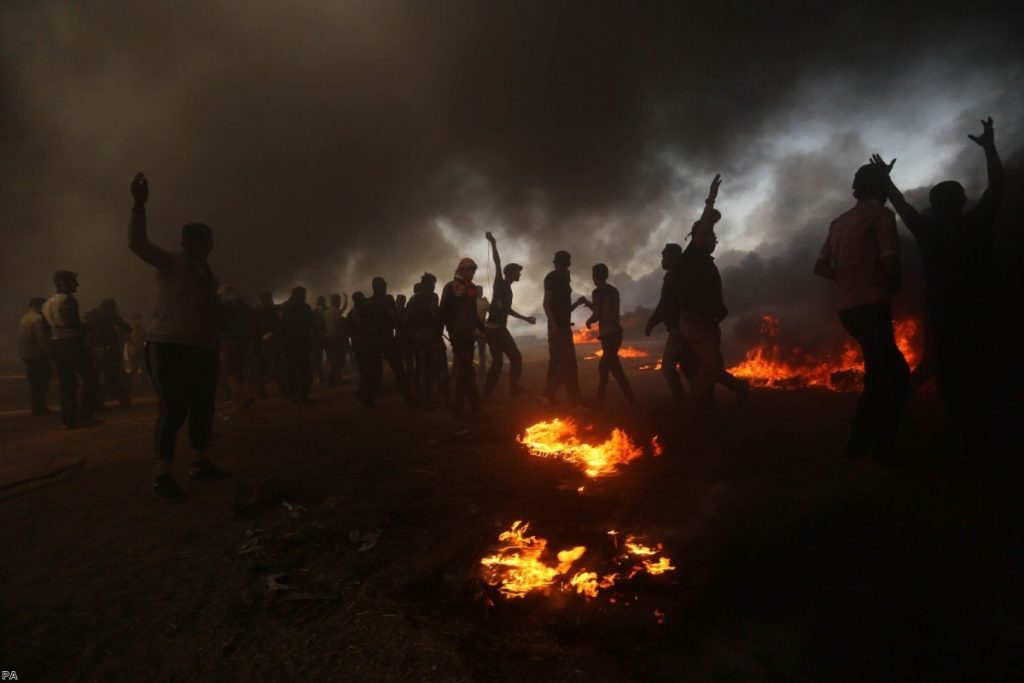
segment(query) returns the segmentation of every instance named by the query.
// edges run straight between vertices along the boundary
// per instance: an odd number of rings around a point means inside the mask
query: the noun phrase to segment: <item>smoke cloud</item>
[[[623,3],[373,2],[198,0],[140,3],[99,0],[90,3],[4,2],[0,10],[0,224],[5,247],[0,258],[0,318],[11,330],[27,298],[49,293],[54,270],[79,271],[84,308],[113,295],[124,314],[149,308],[153,275],[125,247],[129,180],[140,169],[151,178],[150,234],[160,245],[175,247],[182,223],[204,220],[215,229],[214,272],[249,295],[304,284],[315,294],[366,289],[371,276],[383,275],[396,290],[407,290],[425,269],[447,278],[463,254],[487,262],[483,230],[495,231],[504,258],[527,266],[516,299],[523,313],[539,312],[541,280],[556,248],[574,255],[574,288],[588,290],[590,264],[607,262],[627,308],[655,303],[660,282],[659,253],[664,242],[683,242],[714,172],[723,173],[719,261],[738,336],[745,320],[767,309],[796,320],[813,335],[831,333],[831,290],[809,274],[829,220],[850,205],[851,173],[875,151],[898,158],[896,178],[912,195],[944,177],[959,177],[976,197],[984,185],[982,154],[965,137],[983,116],[995,116],[998,145],[1008,159],[1024,140],[1024,65],[1017,33],[1024,11],[993,5],[860,3],[838,8],[825,3],[714,3],[699,8],[661,2],[641,9]],[[4,339],[0,357],[14,353]]]

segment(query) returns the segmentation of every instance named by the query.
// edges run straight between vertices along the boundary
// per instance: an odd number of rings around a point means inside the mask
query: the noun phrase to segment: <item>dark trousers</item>
[[[598,365],[599,379],[597,391],[597,400],[601,403],[605,398],[608,383],[609,373],[614,377],[627,400],[631,404],[635,402],[635,398],[628,380],[621,365],[618,353],[622,343],[622,333],[601,336],[602,355]]]
[[[487,340],[491,355],[491,364],[487,372],[484,388],[484,395],[490,394],[499,381],[503,366],[504,356],[508,356],[510,364],[510,389],[514,391],[518,389],[523,367],[522,356],[514,339],[506,327],[502,326],[495,328],[487,328]]]
[[[719,380],[723,367],[723,361],[720,350],[720,333],[718,325],[713,321],[685,313],[680,317],[679,328],[681,342],[686,345],[693,354],[694,372],[690,387],[693,399],[702,403],[711,401],[714,386]]]
[[[336,386],[342,382],[348,351],[347,337],[328,337],[324,339],[324,344],[328,365],[327,384],[331,386]]]
[[[26,367],[26,377],[30,386],[31,408],[32,415],[44,415],[47,410],[47,396],[51,374],[51,360],[47,357],[38,358],[22,359]]]
[[[678,367],[681,366],[688,380],[692,382],[692,376],[687,373],[688,360],[686,352],[687,347],[682,340],[681,334],[677,328],[672,328],[669,332],[663,351],[661,372],[669,387],[675,404],[681,403],[685,398],[685,390],[681,380]]]
[[[442,397],[443,404],[447,407],[450,403],[447,353],[444,343],[435,330],[419,330],[415,335],[416,363],[420,405],[425,408],[432,406],[431,396],[435,384]]]
[[[864,385],[851,429],[850,454],[860,454],[872,446],[888,447],[892,443],[899,424],[908,388],[909,368],[895,342],[889,304],[880,303],[845,309],[838,313],[844,327],[861,347],[865,366]]]
[[[92,347],[91,352],[99,374],[100,394],[100,403],[112,397],[116,399],[123,408],[131,405],[131,398],[128,377],[124,370],[123,351],[123,345],[112,345],[101,347]]]
[[[571,328],[555,330],[549,330],[548,342],[549,358],[548,385],[545,392],[546,396],[553,397],[564,384],[571,403],[577,404],[582,402],[582,394],[579,386],[577,361]]]
[[[52,356],[58,380],[59,388],[62,425],[72,426],[78,422],[90,420],[93,416],[98,402],[99,383],[98,376],[92,358],[81,339],[60,339],[52,342]],[[81,382],[81,392],[79,395],[79,378]]]
[[[927,341],[925,358],[930,364],[938,391],[957,429],[961,448],[968,454],[985,455],[989,447],[989,427],[991,408],[991,363],[993,331],[990,318],[961,313],[940,319],[933,315],[934,322],[926,327],[926,334],[932,337],[931,355]]]
[[[308,399],[312,382],[312,370],[311,365],[312,355],[311,342],[303,338],[292,338],[284,337],[282,344],[283,376],[284,391],[286,396],[293,400],[304,401]]]
[[[453,357],[453,369],[455,377],[454,398],[454,409],[459,412],[463,411],[467,399],[472,411],[479,411],[480,407],[479,393],[476,383],[474,363],[475,338],[472,334],[466,335],[453,335],[451,337]]]
[[[178,430],[187,422],[190,445],[194,451],[205,451],[211,441],[219,366],[218,349],[196,347],[167,343],[147,343],[145,347],[146,367],[159,403],[159,412],[155,428],[154,449],[157,458],[166,460],[174,457]]]
[[[384,361],[386,360],[396,381],[401,394],[407,402],[412,402],[412,397],[402,362],[401,353],[393,339],[377,343],[367,343],[364,348],[362,366],[360,376],[360,394],[365,405],[372,406],[382,383]]]

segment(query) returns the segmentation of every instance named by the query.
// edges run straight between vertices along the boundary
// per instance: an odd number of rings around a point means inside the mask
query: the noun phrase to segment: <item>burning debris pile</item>
[[[572,336],[574,344],[596,344],[600,342],[597,331],[595,329],[583,327],[578,329],[573,330]]]
[[[553,590],[582,595],[587,599],[597,598],[600,593],[632,579],[641,574],[658,575],[675,570],[669,557],[662,553],[662,545],[647,546],[631,534],[619,543],[619,532],[612,530],[607,533],[613,545],[613,556],[600,562],[604,565],[611,564],[605,571],[595,571],[583,566],[572,569],[587,553],[586,546],[577,546],[552,554],[547,548],[547,539],[527,534],[530,524],[516,520],[510,528],[499,535],[499,546],[494,554],[482,559],[481,564],[484,568],[484,581],[508,598],[522,598],[531,593],[547,593]]]
[[[549,421],[542,421],[527,428],[517,439],[531,454],[540,457],[561,459],[574,465],[591,478],[595,478],[615,474],[619,468],[642,456],[645,450],[636,444],[625,432],[617,428],[613,429],[610,436],[603,442],[594,444],[583,441],[581,431],[592,432],[593,425],[581,430],[576,421],[571,418],[563,419],[556,418]],[[652,451],[655,455],[660,452],[656,442],[652,441]]]
[[[797,346],[784,346],[781,340],[779,319],[766,313],[761,319],[760,333],[761,341],[746,352],[744,361],[730,368],[729,372],[738,377],[747,379],[755,386],[782,389],[789,389],[809,387],[825,387],[834,391],[855,391],[861,386],[863,375],[863,361],[860,351],[852,341],[845,342],[842,351],[816,356]],[[921,354],[920,323],[912,318],[895,321],[896,342],[908,363],[913,368],[920,362]]]

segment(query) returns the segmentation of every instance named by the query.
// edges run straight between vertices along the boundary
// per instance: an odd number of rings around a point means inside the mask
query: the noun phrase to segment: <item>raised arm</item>
[[[716,174],[713,179],[710,187],[708,196],[705,201],[705,206],[700,219],[702,222],[710,220],[713,224],[713,218],[712,213],[714,210],[714,205],[717,198],[718,191],[722,181],[720,174]]]
[[[870,160],[871,164],[882,169],[887,179],[886,194],[893,207],[908,228],[913,231],[920,225],[922,216],[915,208],[906,201],[903,195],[891,179],[891,171],[896,161],[895,157],[891,162],[886,163],[880,155],[874,154]]]
[[[501,275],[502,269],[500,257],[496,244],[496,241],[493,235],[489,230],[484,234],[490,244],[492,257],[497,273]]]
[[[980,136],[968,135],[971,140],[983,148],[986,156],[988,180],[988,186],[981,199],[979,205],[994,212],[1002,192],[1005,181],[1005,175],[1001,160],[995,147],[993,123],[993,119],[989,116],[986,120],[982,120],[983,130]]]
[[[173,256],[168,252],[148,240],[145,207],[148,197],[148,181],[142,173],[138,173],[133,180],[131,186],[131,192],[134,202],[131,214],[129,229],[129,247],[139,258],[158,269],[164,269],[171,263]]]
[[[348,297],[347,293],[343,293],[343,303],[340,309],[340,314],[344,314],[347,309],[348,309],[349,303]]]

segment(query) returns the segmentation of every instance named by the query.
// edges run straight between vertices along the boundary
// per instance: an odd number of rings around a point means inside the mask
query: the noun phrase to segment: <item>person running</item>
[[[853,195],[857,201],[855,206],[841,215],[832,222],[814,269],[814,274],[838,283],[839,315],[842,325],[861,347],[864,360],[864,386],[852,424],[847,454],[851,459],[861,458],[874,448],[876,460],[885,461],[898,429],[908,385],[909,367],[895,342],[891,310],[891,298],[901,287],[901,268],[894,213],[886,207],[887,181],[885,172],[874,165],[865,165],[856,172],[853,183]]]
[[[87,330],[85,339],[97,369],[100,380],[99,407],[107,399],[112,396],[116,398],[121,408],[125,409],[131,407],[131,396],[128,378],[124,370],[125,340],[131,337],[132,329],[120,316],[113,298],[104,298],[99,307],[86,314],[85,323]]]
[[[618,289],[608,283],[609,270],[606,264],[600,263],[592,267],[592,278],[595,285],[590,301],[586,305],[591,308],[592,313],[585,323],[589,330],[594,323],[598,324],[602,353],[598,364],[599,378],[596,399],[598,404],[604,404],[609,374],[613,374],[629,405],[635,406],[636,400],[627,377],[624,372],[618,355],[623,339],[623,329],[620,322],[620,299]]]
[[[887,165],[878,154],[871,161],[884,174],[886,195],[916,241],[924,263],[926,291],[924,359],[912,376],[911,386],[919,386],[929,373],[934,376],[939,393],[957,428],[961,451],[968,456],[987,457],[990,447],[989,429],[991,360],[997,299],[994,278],[993,225],[1005,183],[1005,173],[995,145],[992,118],[982,120],[982,134],[967,136],[985,152],[989,185],[975,206],[965,212],[966,193],[957,181],[942,181],[930,190],[931,215],[923,215],[907,202],[891,179],[890,172],[896,159]]]
[[[516,263],[508,263],[503,267],[494,236],[490,232],[486,232],[486,237],[491,247],[492,256],[496,271],[486,325],[487,340],[491,355],[491,364],[486,376],[483,392],[484,398],[489,398],[500,379],[504,356],[508,357],[510,365],[510,394],[514,396],[527,392],[520,384],[523,365],[522,356],[515,341],[507,328],[509,316],[533,325],[537,322],[535,316],[525,316],[515,311],[513,307],[512,283],[519,282],[523,266]]]
[[[28,311],[20,318],[17,349],[18,355],[26,367],[26,376],[30,389],[31,416],[41,416],[55,414],[47,405],[47,397],[51,375],[51,361],[50,357],[51,331],[42,312],[45,299],[38,297],[29,300]]]
[[[228,473],[210,461],[208,453],[212,432],[218,371],[217,339],[219,310],[217,299],[217,280],[208,263],[208,257],[213,247],[212,229],[201,223],[189,223],[182,227],[181,253],[173,253],[156,246],[148,239],[145,206],[149,195],[148,180],[139,172],[131,183],[131,193],[134,201],[129,228],[128,245],[131,251],[156,270],[157,294],[153,320],[147,335],[146,362],[151,381],[158,398],[159,410],[155,428],[155,450],[157,458],[157,475],[153,482],[154,493],[164,501],[179,502],[187,497],[173,477],[172,466],[178,431],[187,420],[192,451],[189,473],[193,479],[226,477]]]
[[[74,295],[78,288],[77,274],[69,271],[59,271],[53,276],[57,293],[44,303],[42,312],[51,331],[51,353],[58,380],[62,426],[66,429],[90,426],[101,423],[94,415],[98,403],[99,389],[98,375],[93,361],[85,344],[86,329],[80,318],[78,302]],[[81,382],[81,393],[79,396],[79,378]]]
[[[478,286],[472,281],[478,266],[472,258],[462,258],[458,264],[453,280],[447,283],[443,290],[439,307],[440,320],[448,332],[452,347],[455,382],[453,408],[456,414],[463,414],[467,399],[472,413],[480,414],[480,400],[475,378],[474,359],[475,334],[486,329],[477,312]]]
[[[282,344],[283,382],[286,396],[294,403],[304,404],[308,403],[312,380],[312,349],[316,323],[314,312],[306,302],[306,289],[300,285],[292,288],[289,300],[282,306],[280,331]]]
[[[570,275],[571,255],[568,251],[556,251],[553,261],[554,269],[544,278],[544,293],[543,306],[547,318],[549,359],[547,388],[540,396],[550,402],[555,402],[555,394],[564,384],[571,405],[581,405],[583,401],[578,379],[578,369],[572,330],[571,313],[586,300],[582,298],[575,302],[571,300],[572,293]]]

